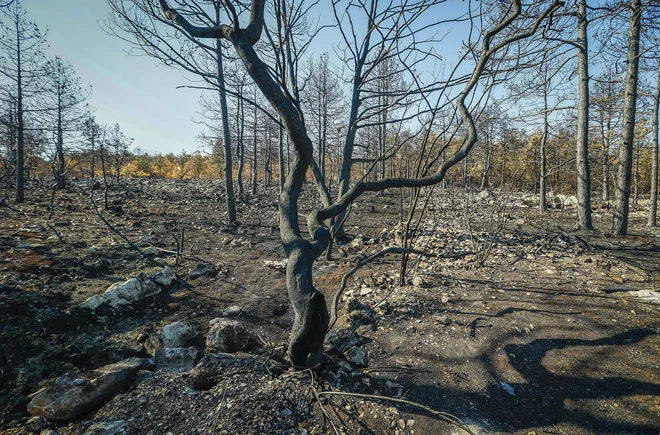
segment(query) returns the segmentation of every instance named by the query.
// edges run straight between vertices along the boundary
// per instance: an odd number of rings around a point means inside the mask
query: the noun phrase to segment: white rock
[[[215,318],[210,321],[211,328],[207,336],[206,344],[207,348],[207,352],[233,353],[243,349],[247,346],[249,338],[249,334],[247,330],[239,321],[225,318]]]
[[[165,326],[161,330],[161,338],[163,347],[168,348],[175,348],[184,346],[186,342],[193,338],[197,335],[197,332],[191,324],[179,321]]]
[[[194,367],[198,354],[198,350],[194,347],[179,347],[175,348],[164,348],[159,350],[156,354],[155,359],[155,363],[158,370],[162,370],[180,373],[188,371]]]
[[[160,293],[161,289],[169,287],[178,279],[172,268],[166,267],[160,271],[147,277],[142,275],[130,279],[122,283],[116,283],[111,286],[101,295],[96,295],[89,298],[80,304],[80,307],[94,310],[103,304],[107,304],[113,307],[129,304],[141,299]]]

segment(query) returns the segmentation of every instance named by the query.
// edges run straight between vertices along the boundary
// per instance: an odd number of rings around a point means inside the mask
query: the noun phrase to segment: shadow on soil
[[[648,329],[633,329],[602,339],[589,340],[575,339],[537,339],[527,344],[508,344],[503,348],[513,367],[527,381],[523,383],[509,383],[516,395],[508,394],[499,384],[493,384],[483,393],[472,393],[411,382],[408,399],[462,417],[467,421],[478,422],[489,431],[518,431],[543,426],[550,426],[562,423],[584,428],[592,432],[604,434],[657,434],[660,430],[660,420],[638,408],[634,412],[639,417],[651,423],[645,424],[622,422],[623,418],[607,414],[604,406],[599,406],[602,417],[581,409],[572,409],[570,404],[577,401],[593,399],[617,399],[623,408],[627,407],[625,396],[640,395],[660,396],[660,384],[641,381],[621,376],[595,378],[557,374],[545,368],[542,360],[550,351],[582,346],[623,346],[639,343],[656,333]],[[481,361],[489,366],[487,357]]]

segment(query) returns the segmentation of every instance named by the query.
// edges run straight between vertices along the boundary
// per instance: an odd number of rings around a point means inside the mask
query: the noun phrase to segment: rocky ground
[[[326,366],[318,373],[290,370],[283,351],[292,320],[285,289],[282,252],[278,239],[274,188],[240,204],[240,226],[224,224],[222,187],[217,183],[169,180],[130,180],[111,185],[108,210],[103,209],[103,190],[95,192],[104,217],[151,259],[140,256],[95,214],[85,183],[75,182],[55,196],[53,217],[49,219],[50,192],[37,184],[31,186],[26,204],[0,208],[0,433],[85,434],[466,434],[656,434],[660,429],[660,230],[646,227],[644,204],[633,208],[631,235],[622,239],[607,235],[612,216],[602,203],[594,211],[595,232],[573,232],[572,197],[551,196],[555,208],[542,215],[534,208],[535,197],[519,194],[471,193],[455,189],[435,189],[414,245],[437,257],[411,257],[404,286],[399,285],[399,255],[382,257],[353,274],[340,300],[337,323],[327,339]],[[401,195],[393,192],[362,199],[352,212],[346,227],[357,238],[334,252],[334,259],[317,262],[315,283],[330,302],[344,276],[369,255],[400,243]],[[313,186],[308,186],[302,211],[316,201]]]

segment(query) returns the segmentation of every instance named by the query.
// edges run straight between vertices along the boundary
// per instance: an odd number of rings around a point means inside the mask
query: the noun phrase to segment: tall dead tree
[[[314,262],[326,249],[330,240],[330,233],[323,223],[344,213],[351,204],[365,192],[396,188],[430,186],[442,181],[448,169],[460,162],[473,147],[477,139],[477,133],[467,101],[479,82],[493,55],[513,43],[531,37],[545,21],[562,3],[558,1],[540,6],[532,13],[536,18],[521,30],[517,25],[509,32],[514,24],[518,25],[524,9],[521,0],[514,0],[506,14],[483,33],[474,69],[463,82],[464,86],[455,99],[455,109],[463,120],[467,134],[461,146],[433,173],[421,178],[393,178],[370,182],[363,181],[354,185],[328,207],[311,211],[307,221],[311,241],[303,238],[300,228],[298,202],[313,155],[313,144],[308,134],[300,106],[288,87],[273,78],[268,67],[253,47],[261,38],[265,24],[265,0],[252,0],[248,25],[242,27],[237,13],[232,13],[232,24],[216,26],[195,26],[185,16],[169,6],[165,0],[159,0],[164,16],[181,26],[191,37],[225,39],[230,41],[251,77],[283,122],[295,151],[291,158],[291,167],[279,199],[280,235],[287,258],[286,275],[287,288],[294,312],[294,320],[289,347],[289,357],[295,366],[315,366],[321,359],[322,345],[330,322],[324,295],[314,288],[312,269]],[[227,1],[228,8],[235,12],[234,5]]]
[[[577,181],[577,229],[593,230],[591,211],[591,179],[588,148],[589,144],[589,72],[588,25],[587,4],[586,0],[579,0],[577,16],[578,22],[578,37],[577,41],[578,61],[578,97],[576,153]]]
[[[74,139],[79,132],[79,127],[84,115],[83,103],[89,98],[90,92],[83,88],[71,64],[58,57],[46,63],[46,82],[41,103],[45,112],[48,116],[54,136],[53,140],[55,147],[52,171],[56,181],[56,185],[59,190],[65,188],[66,182],[66,175],[69,169],[69,164],[67,160],[65,147],[66,143]]]
[[[642,6],[641,0],[630,0],[628,7],[629,13],[627,68],[624,95],[623,121],[622,130],[622,143],[620,147],[615,184],[615,199],[613,207],[613,217],[612,234],[617,235],[627,235],[628,229],[629,204],[631,188],[631,182],[635,133],[636,113],[639,73],[639,59],[641,24]]]
[[[655,93],[653,97],[652,128],[652,139],[653,143],[651,180],[650,207],[648,221],[648,226],[657,226],[658,187],[659,143],[659,132],[660,90],[660,62],[658,62],[658,73]]]
[[[24,201],[25,193],[25,161],[24,157],[26,136],[26,113],[25,102],[39,92],[41,87],[41,78],[44,72],[43,65],[45,61],[43,51],[46,44],[45,38],[36,25],[27,19],[21,0],[16,0],[6,7],[0,9],[0,66],[0,85],[4,90],[5,95],[15,102],[16,119],[15,123],[16,147],[16,156],[15,175],[16,179],[15,194],[15,201],[19,203]]]
[[[227,103],[227,90],[225,85],[224,62],[226,58],[223,52],[222,40],[218,39],[214,44],[209,44],[182,33],[180,28],[160,14],[157,3],[151,0],[106,0],[112,10],[106,27],[109,32],[132,44],[134,50],[147,54],[168,66],[175,67],[199,80],[203,87],[217,91],[220,108],[220,116],[221,136],[218,140],[222,143],[222,148],[224,155],[224,182],[226,194],[227,220],[234,223],[237,219],[233,185],[232,150]],[[184,0],[177,3],[190,22],[203,26],[220,26],[225,9],[224,2],[220,0],[203,1],[199,0]],[[204,6],[210,5],[210,10]]]

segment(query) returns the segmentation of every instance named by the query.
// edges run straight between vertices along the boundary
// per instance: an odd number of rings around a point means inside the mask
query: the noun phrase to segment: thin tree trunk
[[[591,211],[591,184],[588,151],[589,138],[588,134],[589,122],[589,83],[588,60],[588,24],[586,0],[580,0],[578,4],[578,109],[576,153],[577,175],[577,229],[593,230]]]
[[[648,223],[649,226],[657,226],[658,182],[659,136],[659,126],[660,96],[660,64],[658,70],[658,75],[656,91],[654,98],[654,103],[652,119],[653,155],[652,162],[651,186],[650,209]]]
[[[22,70],[21,57],[20,32],[18,20],[16,21],[17,49],[17,135],[16,171],[16,181],[15,202],[20,203],[24,202],[24,123]]]
[[[229,126],[228,112],[223,69],[222,50],[221,40],[216,40],[216,52],[217,62],[216,79],[219,87],[218,94],[220,99],[224,157],[224,170],[226,197],[227,219],[231,223],[237,221],[233,181],[232,158],[231,140]],[[216,9],[216,21],[219,22],[219,9]]]
[[[252,180],[251,193],[253,196],[256,195],[257,189],[257,124],[258,120],[257,115],[257,108],[255,104],[253,111],[254,120],[253,129],[253,151],[252,155],[253,159],[252,164]],[[255,89],[255,102],[256,100],[256,87]]]
[[[482,173],[482,177],[480,187],[481,192],[482,191],[488,188],[488,175],[490,168],[491,153],[490,150],[490,136],[488,130],[487,126],[484,141],[484,168]]]
[[[539,210],[542,212],[546,212],[547,194],[546,180],[547,176],[547,163],[546,150],[549,131],[548,120],[548,89],[550,84],[547,81],[544,85],[544,101],[543,124],[543,129],[540,147],[540,166],[539,189]]]
[[[62,96],[58,95],[58,107],[57,130],[57,156],[58,164],[56,178],[57,185],[57,189],[64,189],[66,185],[65,176],[65,164],[63,146],[63,138],[62,115],[62,106],[61,97]]]
[[[613,212],[613,223],[612,234],[617,235],[626,235],[628,231],[628,221],[632,166],[632,158],[635,129],[636,107],[638,88],[639,46],[641,23],[641,0],[631,0],[630,22],[628,35],[629,39],[628,43],[627,70],[623,115],[622,144],[620,148],[617,171],[615,197]]]
[[[244,106],[242,98],[239,96],[237,103],[236,122],[237,120],[237,146],[236,150],[238,161],[237,181],[238,189],[238,194],[239,200],[242,200],[244,195],[243,175],[244,167]]]

